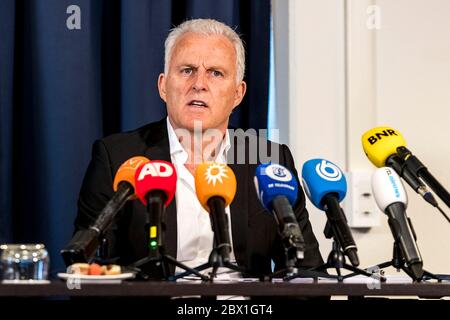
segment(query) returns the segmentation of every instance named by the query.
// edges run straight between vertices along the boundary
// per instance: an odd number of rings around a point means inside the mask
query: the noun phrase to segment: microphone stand
[[[127,267],[131,269],[137,271],[139,277],[145,280],[165,280],[176,281],[179,277],[172,276],[170,272],[169,263],[184,270],[185,270],[186,275],[194,274],[199,277],[204,281],[209,281],[210,279],[206,276],[203,275],[196,270],[178,261],[174,258],[166,254],[163,247],[159,247],[156,254],[155,253],[137,261]]]
[[[283,281],[288,281],[292,280],[296,278],[311,278],[318,279],[318,277],[330,278],[331,276],[325,272],[318,270],[305,269],[297,267],[298,262],[304,258],[304,249],[305,247],[303,237],[295,236],[297,232],[301,232],[299,228],[295,233],[289,232],[289,228],[284,228],[284,230],[280,230],[279,233],[281,237],[284,248],[285,264],[286,268],[275,272],[270,275],[269,279],[275,278],[283,274]]]
[[[439,281],[440,282],[449,275],[436,275],[427,271],[422,269],[422,276],[418,277],[410,269],[406,264],[406,260],[403,256],[398,240],[394,240],[393,249],[393,256],[391,260],[375,265],[380,269],[392,266],[398,270],[402,270],[415,281],[420,281],[428,279],[434,279]],[[416,234],[410,219],[408,217],[408,221],[415,241],[417,240]]]
[[[325,271],[328,269],[335,269],[337,274],[338,275],[328,275],[328,278],[336,279],[340,282],[347,278],[351,277],[355,275],[364,275],[368,277],[373,277],[373,274],[366,271],[358,268],[346,263],[344,252],[339,244],[329,223],[327,222],[326,227],[325,225],[324,233],[327,239],[333,238],[332,249],[329,255],[326,263],[321,266],[309,270],[316,271]],[[342,269],[354,272],[347,275],[342,275]],[[385,277],[381,277],[380,280],[385,281]]]
[[[212,271],[210,272],[208,280],[212,282],[217,275],[218,268],[227,268],[233,271],[239,272],[243,274],[247,272],[245,269],[229,262],[229,259],[224,259],[223,255],[220,253],[223,247],[215,246],[212,250],[209,256],[208,262],[194,268],[192,269],[197,272],[196,275],[200,274],[199,272],[212,267]],[[172,277],[173,281],[179,279],[194,273],[189,270]],[[205,277],[204,275],[201,276]]]
[[[406,260],[403,255],[398,240],[395,239],[393,246],[393,257],[391,260],[377,265],[380,269],[392,266],[398,270],[402,270],[415,281],[419,281],[427,279],[433,279],[438,280],[440,283],[446,275],[436,275],[427,271],[422,269],[422,276],[419,277],[414,274],[406,264]],[[417,240],[417,237],[410,219],[408,217],[408,223],[410,227],[415,241]]]
[[[381,269],[392,266],[398,270],[402,270],[415,281],[419,281],[427,279],[433,279],[438,280],[438,283],[442,281],[441,275],[436,275],[425,270],[423,270],[423,275],[420,277],[416,277],[412,271],[406,266],[400,247],[396,240],[393,245],[393,256],[392,260],[381,263],[376,265],[377,267]]]
[[[162,217],[165,211],[163,198],[165,198],[165,194],[159,190],[155,190],[147,195],[147,212],[152,213],[149,217],[149,222],[146,226],[145,230],[148,235],[149,252],[148,256],[135,262],[128,266],[128,268],[137,271],[138,276],[145,280],[177,280],[170,274],[169,263],[184,270],[189,274],[194,274],[201,278],[204,282],[210,279],[194,269],[178,261],[174,258],[166,254],[163,241],[163,232],[165,228],[163,228]]]
[[[209,275],[209,280],[212,281],[217,275],[218,268],[227,268],[235,272],[246,273],[245,269],[231,263],[230,264],[229,254],[232,250],[228,233],[229,231],[227,218],[225,214],[219,214],[223,209],[224,199],[220,197],[216,196],[210,198],[207,203],[211,211],[210,216],[211,226],[214,233],[214,243],[213,248],[209,256],[208,262],[194,268],[197,272],[202,271],[208,268],[213,268]],[[184,272],[173,277],[175,280],[189,275],[189,272]]]
[[[286,268],[273,273],[270,275],[269,279],[275,278],[283,274],[283,281],[287,282],[294,279],[299,278],[312,278],[316,280],[320,277],[327,278],[331,278],[332,276],[320,270],[306,269],[301,269],[297,266],[297,262],[300,260],[298,256],[296,247],[290,247],[285,245],[284,248],[286,260],[285,259]]]

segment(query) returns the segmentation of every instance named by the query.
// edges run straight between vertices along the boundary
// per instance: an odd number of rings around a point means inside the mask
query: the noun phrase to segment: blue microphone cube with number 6
[[[285,196],[293,207],[295,204],[297,199],[298,187],[298,182],[294,175],[285,167],[281,165],[268,163],[270,164],[262,164],[257,167],[254,182],[258,196],[264,207],[270,211],[272,209],[270,204],[275,197],[280,196]]]
[[[304,163],[302,170],[302,179],[305,192],[312,203],[321,210],[324,210],[324,205],[321,203],[324,196],[330,193],[336,194],[339,202],[343,200],[346,194],[347,189],[347,185],[345,177],[343,173],[338,166],[331,162],[324,159],[311,159]]]

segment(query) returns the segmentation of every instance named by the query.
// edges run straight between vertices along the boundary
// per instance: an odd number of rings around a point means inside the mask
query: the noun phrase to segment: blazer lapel
[[[229,166],[233,171],[238,180],[237,183],[237,191],[234,200],[231,204],[230,207],[233,249],[238,265],[246,265],[247,256],[246,254],[247,250],[248,222],[248,175],[247,165],[243,164],[237,164],[237,157],[236,152],[243,149],[237,147],[243,142],[238,139],[236,142],[231,140],[231,146],[234,151],[234,159],[228,159]],[[245,152],[247,153],[247,148],[245,148]]]

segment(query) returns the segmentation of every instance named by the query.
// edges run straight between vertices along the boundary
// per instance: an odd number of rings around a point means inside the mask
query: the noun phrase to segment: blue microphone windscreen
[[[343,200],[346,194],[347,189],[347,185],[345,177],[343,173],[338,166],[331,162],[324,159],[311,159],[304,163],[302,170],[302,179],[305,192],[312,203],[321,210],[325,210],[322,201],[325,196],[330,193],[335,193],[339,202]]]
[[[258,196],[263,205],[267,210],[271,211],[271,203],[274,198],[278,196],[285,196],[293,207],[295,204],[297,199],[298,189],[298,182],[294,175],[284,166],[277,164],[272,164],[262,164],[257,167],[254,182]]]

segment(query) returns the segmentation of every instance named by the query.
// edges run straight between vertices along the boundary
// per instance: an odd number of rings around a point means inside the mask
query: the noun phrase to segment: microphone
[[[335,239],[349,259],[351,263],[355,267],[359,265],[359,259],[357,253],[357,248],[342,208],[339,203],[344,199],[347,189],[347,185],[345,177],[342,171],[333,163],[324,159],[311,159],[304,163],[302,170],[302,179],[305,192],[312,203],[319,209],[326,212],[329,227],[331,227]]]
[[[395,241],[399,246],[406,263],[416,278],[421,278],[423,274],[423,262],[415,240],[415,236],[410,219],[406,216],[407,196],[399,177],[392,168],[383,167],[376,170],[372,179],[372,188],[375,199],[378,206],[388,217],[388,222]]]
[[[214,235],[215,246],[224,263],[228,263],[230,259],[229,256],[232,249],[230,240],[228,220],[224,209],[233,201],[236,191],[236,178],[231,168],[225,164],[211,162],[213,163],[203,163],[198,166],[195,172],[195,185],[197,198],[204,209],[210,213],[211,224]]]
[[[298,191],[298,183],[296,179],[288,169],[281,164],[262,164],[257,167],[254,182],[258,197],[265,208],[274,215],[276,221],[279,227],[279,233],[289,256],[293,256],[299,259],[303,259],[305,250],[305,242],[299,225],[293,210],[293,207],[297,201]]]
[[[158,258],[160,253],[159,250],[163,246],[162,231],[162,225],[164,210],[170,203],[175,195],[177,178],[175,167],[171,163],[160,160],[155,160],[141,165],[137,170],[135,176],[136,194],[139,200],[147,207],[147,211],[149,215],[148,222],[145,229],[149,232],[149,257]]]
[[[438,196],[450,209],[450,194],[438,181],[428,170],[426,166],[415,156],[413,155],[411,151],[404,146],[398,146],[397,151],[398,155],[404,160],[406,165],[414,174],[422,179]]]
[[[435,207],[438,207],[438,203],[432,194],[419,178],[419,175],[411,169],[402,157],[399,156],[398,152],[398,148],[405,148],[406,142],[401,134],[393,128],[384,126],[380,126],[372,129],[364,133],[362,137],[362,143],[365,154],[374,165],[379,168],[386,166],[393,168],[399,176],[403,178],[410,186],[414,191],[423,197],[423,199]]]
[[[99,239],[111,226],[117,213],[121,210],[127,200],[131,200],[136,198],[135,193],[135,173],[139,166],[150,161],[145,157],[141,156],[137,156],[129,159],[120,166],[115,176],[113,184],[114,195],[106,204],[93,224],[87,229],[78,230],[64,249],[60,252],[67,266],[79,262],[90,262],[100,244]]]

